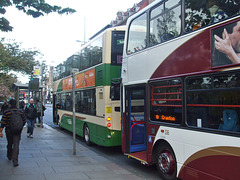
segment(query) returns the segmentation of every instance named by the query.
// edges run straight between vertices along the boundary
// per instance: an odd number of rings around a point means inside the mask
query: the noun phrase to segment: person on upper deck
[[[188,32],[190,32],[198,29],[205,26],[216,23],[228,17],[224,10],[221,9],[217,0],[204,0],[202,1],[197,1],[199,2],[194,1],[190,1],[186,8],[186,19],[185,17],[186,25],[185,30]]]
[[[220,8],[218,3],[217,0],[208,0],[206,4],[206,8],[207,8],[210,14],[211,18],[210,23],[208,24],[213,24],[225,19],[229,16]]]

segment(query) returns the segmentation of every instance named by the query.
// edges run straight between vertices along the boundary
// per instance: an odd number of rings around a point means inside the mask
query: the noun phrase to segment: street
[[[108,148],[110,147],[104,147],[95,145],[91,146],[87,146],[81,137],[77,137],[76,140],[77,142],[95,152],[114,162],[118,162],[118,165],[127,169],[131,171],[132,173],[145,179],[159,179],[159,177],[156,166],[149,166],[143,165],[138,161],[133,159],[129,159],[125,156],[123,154],[121,150],[121,147],[114,147]],[[69,135],[70,136],[73,134],[65,130],[61,130],[58,126],[53,124],[52,115],[52,107],[49,103],[44,106],[47,108],[44,113],[43,122],[49,126],[61,132]]]

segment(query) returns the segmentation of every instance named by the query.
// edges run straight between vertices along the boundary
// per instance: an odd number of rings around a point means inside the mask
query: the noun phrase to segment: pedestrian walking
[[[22,100],[20,103],[19,109],[20,108],[23,112],[25,107],[25,102]]]
[[[46,108],[38,99],[36,105],[37,112],[38,124],[42,125],[40,124],[42,124],[42,119],[44,115],[44,110],[45,112]]]
[[[25,117],[22,111],[17,108],[16,105],[16,100],[12,99],[9,102],[9,109],[8,109],[5,111],[4,112],[1,121],[0,133],[0,137],[3,138],[3,134],[2,132],[5,127],[5,131],[7,140],[7,156],[9,160],[12,160],[13,164],[14,167],[18,166],[19,145],[19,143],[21,138],[21,134],[24,124],[25,126],[26,121]]]
[[[41,124],[41,116],[42,108],[42,104],[38,99],[36,105],[37,113],[38,123]]]
[[[25,111],[25,115],[27,120],[28,127],[27,132],[27,137],[32,138],[33,138],[33,135],[34,125],[37,115],[37,110],[35,105],[34,104],[34,100],[32,99],[30,99],[29,103],[26,107],[24,113]]]

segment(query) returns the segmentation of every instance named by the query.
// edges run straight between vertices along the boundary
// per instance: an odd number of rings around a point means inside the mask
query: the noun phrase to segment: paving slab
[[[91,149],[76,142],[77,151],[76,155],[73,155],[73,146],[72,137],[71,137],[44,124],[44,128],[36,127],[34,130],[34,138],[27,138],[26,127],[23,130],[20,143],[19,162],[19,167],[13,167],[12,162],[7,159],[6,155],[7,151],[6,147],[7,141],[4,132],[4,138],[0,138],[0,180],[72,180],[102,180],[113,180],[139,180],[144,178],[139,177],[115,163],[93,151]]]

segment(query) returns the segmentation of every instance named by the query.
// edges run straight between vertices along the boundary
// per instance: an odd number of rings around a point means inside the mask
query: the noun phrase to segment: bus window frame
[[[146,11],[148,16],[148,20],[147,25],[148,26],[147,30],[147,47],[145,48],[153,47],[155,46],[171,40],[176,38],[182,35],[183,29],[183,17],[182,12],[184,12],[183,9],[183,2],[185,1],[179,0],[179,2],[172,6],[168,9],[166,9],[166,5],[165,4],[169,1],[162,1],[154,6],[150,9],[147,11]],[[178,8],[179,5],[180,7],[180,17],[179,17],[181,22],[180,23],[180,31],[178,35],[171,38],[165,41],[159,42],[155,44],[151,44],[150,41],[150,37],[151,33],[150,28],[151,30],[151,22],[157,18],[173,10]],[[163,12],[160,13],[152,17],[151,14],[154,10],[158,8],[159,6],[163,6]]]
[[[146,11],[142,13],[138,15],[138,16],[131,20],[131,21],[128,26],[127,37],[126,49],[124,50],[125,52],[128,56],[142,51],[148,48],[148,38],[149,40],[148,35],[148,31],[149,27],[148,22],[149,16],[148,18],[149,14],[148,16],[148,11]],[[129,46],[129,35],[131,31],[130,30],[131,26],[132,28],[132,23],[138,18],[143,15],[145,14],[146,16],[146,47],[142,49],[135,52],[131,52],[131,53],[128,52]],[[125,31],[125,35],[126,37],[126,33]]]
[[[77,111],[76,109],[76,113],[79,113],[92,116],[96,116],[96,111],[97,107],[96,100],[97,100],[96,95],[96,88],[91,88],[87,89],[81,89],[76,90],[76,96],[80,94],[80,98],[81,98],[80,100],[81,104],[79,109],[79,107],[77,99],[76,98],[75,104]],[[83,111],[84,108],[88,108],[89,103],[90,104],[92,109],[92,104],[94,105],[95,110],[90,109],[92,110],[84,112]],[[93,99],[92,96],[91,96],[91,100],[89,99],[88,98],[87,104],[83,104],[87,101],[83,101],[87,99],[86,98],[84,95],[87,93],[85,92],[90,93],[87,95],[93,95]]]
[[[116,63],[115,60],[113,63],[113,59],[115,56],[113,56],[113,53],[119,53],[115,51],[113,51],[113,49],[116,50],[113,48],[117,46],[117,44],[113,43],[114,34],[120,34],[122,35],[123,33],[125,38],[125,31],[115,30],[116,31],[112,31],[111,34],[111,65],[121,66],[122,64],[122,58],[123,54],[121,53],[122,56],[121,57],[121,63],[118,63],[118,61],[120,61],[120,59],[118,59],[118,57],[119,55],[116,56]],[[122,50],[121,52],[123,52],[124,44],[122,44]],[[123,40],[124,42],[124,37]]]
[[[128,25],[127,34],[124,35],[127,36],[126,48],[124,50],[127,55],[127,56],[131,56],[133,54],[137,54],[135,53],[141,52],[147,49],[169,41],[178,37],[182,36],[184,31],[184,21],[183,23],[185,16],[181,13],[186,11],[184,11],[185,6],[184,5],[184,1],[180,0],[179,1],[176,5],[173,6],[169,9],[165,10],[165,5],[166,1],[163,0],[154,6],[147,10],[143,12],[137,16],[132,19]],[[180,30],[179,35],[176,36],[163,42],[157,43],[153,45],[150,45],[150,26],[151,20],[169,11],[178,7],[179,5],[180,7],[180,17],[179,17],[181,22],[180,23]],[[128,53],[129,45],[129,41],[130,27],[131,27],[133,22],[138,18],[143,15],[144,13],[146,16],[146,47],[137,51]],[[161,5],[163,5],[165,11],[151,18],[151,14],[152,10],[156,8]]]
[[[230,74],[240,74],[240,71],[238,70],[230,70],[232,71],[222,72],[216,72],[200,74],[188,76],[184,78],[184,84],[185,88],[184,92],[185,106],[184,104],[185,113],[184,111],[185,117],[185,121],[184,119],[185,126],[189,129],[194,129],[198,131],[211,132],[211,133],[222,134],[232,136],[240,137],[240,132],[220,130],[219,128],[216,129],[208,127],[201,127],[190,125],[189,125],[188,121],[188,117],[187,113],[189,108],[188,107],[188,99],[187,101],[188,92],[211,92],[213,93],[218,92],[226,92],[239,90],[240,93],[240,87],[222,88],[215,88],[214,85],[214,77],[227,75]],[[187,87],[187,80],[190,79],[203,78],[205,77],[211,77],[211,88],[207,89],[200,89],[188,90]],[[232,108],[234,107],[230,107],[228,108]],[[239,121],[240,123],[240,119],[239,117]]]
[[[182,13],[183,11],[182,20],[182,29],[183,34],[187,34],[197,31],[201,29],[206,28],[213,25],[224,22],[225,21],[227,21],[240,15],[240,9],[239,7],[239,12],[232,15],[230,15],[224,19],[222,19],[218,21],[213,23],[207,24],[204,26],[202,26],[193,30],[189,31],[187,31],[186,26],[187,26],[186,21],[186,4],[185,2],[187,1],[182,1]],[[228,15],[229,10],[227,12],[223,11]],[[220,10],[223,7],[219,7]],[[205,2],[204,7],[206,4]],[[198,11],[199,13],[199,8]]]
[[[154,124],[158,124],[162,125],[171,126],[179,127],[184,126],[185,120],[185,99],[184,92],[185,94],[184,87],[184,80],[180,77],[174,77],[170,78],[164,79],[153,80],[155,81],[150,80],[147,85],[148,87],[148,98],[149,96],[147,103],[148,101],[148,115],[149,123]],[[182,89],[181,93],[182,91],[181,97],[182,95],[182,101],[181,106],[182,104],[181,111],[181,120],[177,123],[161,121],[156,121],[152,120],[150,116],[151,108],[151,92],[152,88],[151,84],[154,83],[156,83],[162,81],[170,81],[175,80],[179,80]]]

